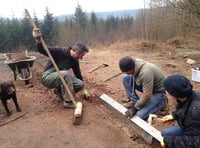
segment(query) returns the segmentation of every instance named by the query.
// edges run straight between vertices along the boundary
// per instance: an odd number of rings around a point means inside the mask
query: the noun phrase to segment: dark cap
[[[131,70],[135,68],[135,62],[133,58],[129,56],[124,56],[126,57],[122,57],[119,61],[119,67],[122,72],[125,72]]]
[[[168,77],[163,81],[163,85],[165,89],[169,93],[173,96],[177,98],[182,98],[191,96],[192,92],[192,89],[193,87],[189,80],[185,77],[179,74],[175,74],[173,75],[172,75]]]
[[[76,42],[72,48],[74,50],[76,50],[82,52],[88,52],[89,50],[83,42]]]

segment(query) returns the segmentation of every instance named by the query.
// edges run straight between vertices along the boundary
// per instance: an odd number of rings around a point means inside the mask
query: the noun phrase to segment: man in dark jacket
[[[200,93],[196,91],[193,91],[193,87],[190,82],[187,78],[181,75],[177,74],[168,77],[164,80],[163,84],[167,94],[168,99],[175,99],[177,103],[176,108],[176,110],[170,115],[166,115],[161,119],[165,122],[173,120],[176,120],[178,124],[174,126],[171,126],[163,130],[161,133],[163,137],[161,140],[161,146],[167,148],[199,148],[200,146]]]
[[[72,47],[67,48],[63,47],[48,47],[48,49],[51,54],[61,73],[62,74],[65,81],[72,93],[73,94],[81,90],[83,90],[83,94],[85,97],[89,97],[89,95],[85,88],[84,90],[84,85],[82,76],[79,64],[79,59],[82,59],[83,57],[89,50],[85,45],[85,44],[81,42],[78,42]],[[52,60],[49,60],[46,65],[45,69],[42,75],[41,82],[43,85],[51,89],[54,88],[54,92],[61,98],[65,101],[64,102],[63,106],[69,108],[74,107],[69,95],[65,89],[59,76],[51,61]],[[37,48],[40,53],[46,56],[48,56],[48,55],[41,42],[41,37],[42,35],[39,28],[34,28],[33,31],[33,36],[36,40],[37,44]],[[74,76],[70,73],[70,69],[72,69]]]

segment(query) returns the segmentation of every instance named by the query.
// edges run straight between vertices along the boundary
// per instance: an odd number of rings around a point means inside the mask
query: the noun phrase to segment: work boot
[[[133,107],[135,104],[133,101],[129,101],[129,102],[121,104],[128,109]]]
[[[168,103],[168,99],[165,95],[165,99],[164,97],[165,101],[165,103],[164,107],[160,109],[157,113],[157,115],[161,116],[165,116],[165,115],[169,114],[169,108]]]
[[[54,94],[56,94],[60,100],[63,100],[63,98],[61,94],[61,90],[59,86],[58,88],[54,88],[54,92],[53,90]]]
[[[127,103],[131,101],[132,100],[128,97],[123,99],[122,98],[122,103]]]
[[[168,100],[167,96],[165,94],[165,99],[164,97],[165,101],[165,105],[162,109],[161,107],[161,111],[169,111]]]
[[[73,105],[72,101],[64,101],[63,106],[65,108],[75,108],[74,103]]]

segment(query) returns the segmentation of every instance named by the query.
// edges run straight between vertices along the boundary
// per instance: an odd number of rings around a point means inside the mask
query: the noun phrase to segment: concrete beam
[[[161,132],[147,123],[147,122],[137,116],[134,116],[129,120],[131,125],[133,126],[136,131],[143,139],[149,143],[152,143],[153,139],[155,139],[159,142],[162,136],[161,137]],[[100,97],[101,100],[107,105],[112,108],[116,111],[124,116],[127,109],[122,105],[107,95],[106,94],[102,94]]]

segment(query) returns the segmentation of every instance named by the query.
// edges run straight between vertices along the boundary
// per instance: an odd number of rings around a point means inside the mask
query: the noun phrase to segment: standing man
[[[164,75],[160,69],[160,68],[153,64],[145,61],[141,59],[135,59],[129,56],[124,56],[126,57],[122,57],[119,61],[119,67],[122,72],[124,72],[122,79],[123,84],[128,97],[127,103],[123,105],[129,109],[125,112],[125,113],[128,118],[130,118],[134,115],[136,115],[143,119],[147,119],[149,115],[158,111],[165,107],[166,103],[165,98],[165,92],[162,84],[164,79]],[[140,97],[136,94],[136,90],[142,93]]]
[[[48,47],[48,49],[51,54],[61,73],[62,74],[65,81],[71,91],[73,95],[81,90],[83,90],[83,94],[85,98],[89,98],[89,94],[85,88],[84,90],[84,85],[79,64],[79,59],[82,59],[83,57],[89,50],[85,45],[85,44],[81,42],[77,42],[73,47],[65,48],[67,47]],[[54,92],[61,98],[65,101],[64,102],[63,106],[69,108],[73,108],[74,106],[58,74],[51,61],[50,59],[47,63],[44,71],[41,78],[41,83],[45,86],[50,89],[54,88]],[[48,56],[48,55],[42,45],[41,41],[41,37],[42,35],[39,28],[34,28],[33,31],[33,36],[35,39],[37,43],[37,48],[40,53],[46,56]],[[70,69],[72,69],[74,74],[74,76],[70,73]]]
[[[193,92],[193,87],[190,82],[187,78],[181,75],[177,74],[168,77],[164,80],[163,84],[166,91],[166,94],[169,99],[175,99],[177,103],[176,106],[176,110],[170,115],[166,115],[161,119],[165,122],[172,120],[176,120],[177,121],[177,125],[171,126],[167,128],[164,129],[161,133],[161,134],[164,138],[161,139],[161,146],[167,148],[200,148],[200,92],[194,91]]]

